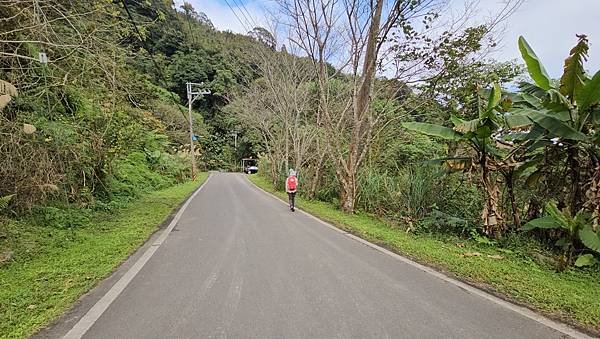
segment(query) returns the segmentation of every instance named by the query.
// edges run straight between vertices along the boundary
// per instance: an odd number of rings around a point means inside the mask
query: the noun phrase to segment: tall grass
[[[359,197],[358,206],[363,210],[381,215],[398,215],[410,220],[416,220],[427,214],[440,200],[441,196],[439,192],[441,185],[442,174],[438,168],[429,164],[415,164],[402,169],[396,173],[382,172],[369,168],[365,169],[360,176],[361,193]]]
[[[431,211],[436,204],[439,204],[442,194],[440,194],[442,173],[438,166],[430,164],[418,164],[409,167],[404,171],[400,177],[401,182],[398,194],[402,204],[405,214],[413,220],[418,220]]]

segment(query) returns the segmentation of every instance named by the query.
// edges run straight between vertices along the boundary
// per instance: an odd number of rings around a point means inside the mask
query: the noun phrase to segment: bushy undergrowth
[[[153,114],[121,104],[111,109],[92,103],[93,95],[86,94],[83,90],[69,89],[56,104],[55,112],[49,113],[32,97],[25,93],[0,114],[0,154],[2,161],[0,168],[0,196],[14,195],[10,202],[8,215],[21,216],[31,211],[35,214],[48,215],[41,219],[50,224],[78,224],[63,216],[70,207],[107,209],[141,193],[164,188],[184,180],[190,175],[186,160],[173,153],[172,138],[166,134],[167,125]],[[168,122],[176,112],[166,110],[161,116]],[[34,126],[34,132],[24,130],[25,123]]]
[[[419,165],[421,164],[403,168],[396,173],[382,172],[370,168],[361,173],[361,194],[359,200],[359,205],[363,210],[376,213],[382,215],[396,214],[413,219],[417,219],[428,212],[435,204],[436,189],[440,183],[440,175],[439,170],[427,165]]]
[[[109,182],[109,191],[116,196],[137,196],[139,193],[167,187],[175,183],[177,179],[182,177],[184,165],[180,158],[156,151],[159,153],[153,155],[151,161],[160,162],[160,165],[150,163],[147,155],[141,152],[133,152],[126,157],[115,161],[113,167],[113,174]],[[152,168],[160,167],[161,172]],[[168,163],[172,161],[172,165]]]
[[[367,212],[391,218],[400,218],[411,231],[436,232],[442,232],[451,234],[468,235],[477,223],[478,213],[481,207],[481,199],[475,187],[461,174],[444,172],[440,167],[434,164],[421,162],[401,169],[394,173],[377,171],[376,169],[365,169],[361,175],[361,194],[359,198],[359,208]]]

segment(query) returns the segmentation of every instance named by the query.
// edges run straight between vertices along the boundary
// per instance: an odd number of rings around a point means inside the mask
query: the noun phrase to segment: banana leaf
[[[592,79],[585,83],[583,87],[581,88],[580,93],[577,97],[577,102],[580,112],[585,110],[596,103],[600,102],[600,71],[598,71],[593,77]]]
[[[555,219],[549,216],[545,216],[547,217],[543,217],[535,219],[530,221],[524,225],[523,224],[523,229],[524,231],[528,231],[536,228],[545,229],[551,229],[560,228],[561,226],[557,223]]]
[[[559,119],[555,116],[540,112],[531,110],[526,114],[531,120],[548,131],[555,136],[560,138],[581,141],[587,141],[587,136],[576,130],[564,122]]]
[[[591,254],[585,254],[579,256],[576,261],[575,264],[576,267],[591,266],[593,266],[598,263],[598,260]]]
[[[541,63],[539,59],[533,50],[527,42],[524,37],[520,36],[519,39],[519,49],[527,67],[527,69],[531,77],[537,85],[541,88],[545,90],[549,90],[551,88],[550,83],[550,79],[544,67]]]
[[[579,237],[584,245],[592,250],[596,251],[596,252],[600,253],[600,234],[593,231],[593,230],[590,226],[586,226],[588,227],[585,227],[579,231]]]
[[[464,121],[456,125],[453,129],[456,131],[461,133],[476,132],[478,127],[480,123],[480,119],[475,119],[468,121]]]
[[[404,128],[411,130],[419,132],[424,134],[449,140],[462,140],[462,135],[450,128],[438,125],[426,123],[414,122],[407,122],[402,124]]]
[[[589,45],[586,36],[579,36],[579,42],[575,47],[571,49],[569,57],[565,61],[563,74],[560,80],[560,93],[570,98],[577,98],[577,97],[582,86],[583,87],[585,79],[585,69],[584,71],[583,61],[587,59],[589,49]]]
[[[488,100],[488,108],[487,106],[488,111],[490,111],[495,107],[497,106],[501,99],[501,88],[499,84],[495,82],[492,87]]]

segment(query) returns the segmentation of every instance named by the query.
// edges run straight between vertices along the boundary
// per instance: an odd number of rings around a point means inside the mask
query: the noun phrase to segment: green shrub
[[[467,236],[471,235],[471,231],[475,229],[475,225],[464,219],[441,211],[434,208],[428,215],[417,221],[417,231],[429,233],[452,234],[463,236]]]
[[[358,204],[360,208],[368,212],[389,216],[398,215],[410,223],[419,219],[425,215],[440,202],[441,173],[440,168],[430,164],[422,163],[403,168],[396,173],[380,172],[375,169],[366,169],[361,172],[360,179],[361,189]]]
[[[327,162],[325,166],[322,170],[322,176],[315,193],[315,198],[319,200],[332,203],[339,207],[339,194],[340,186],[335,176],[335,172],[332,166]],[[304,180],[301,173],[301,177],[299,179],[305,181],[301,181],[305,187],[309,180]]]
[[[429,210],[425,210],[417,224],[417,229],[421,232],[451,234],[469,237],[476,237],[479,226],[479,215],[482,204],[482,199],[476,186],[467,180],[464,174],[451,172],[443,175],[439,178],[434,191],[433,205]]]
[[[176,182],[181,182],[190,176],[190,164],[188,159],[174,155],[158,150],[146,151],[146,158],[150,168],[154,171],[158,172],[163,175],[173,179]]]
[[[113,199],[108,201],[96,200],[94,202],[90,207],[93,211],[105,211],[107,212],[116,210],[125,207],[126,205],[131,199],[130,197],[114,197]]]
[[[399,173],[395,176],[387,172],[379,172],[377,169],[367,168],[360,173],[360,184],[361,190],[357,205],[361,209],[365,211],[382,215],[390,214],[401,209],[401,204],[398,196],[400,185]]]
[[[470,223],[475,224],[479,224],[481,210],[483,203],[483,199],[477,188],[469,179],[467,174],[461,173],[451,172],[445,174],[442,178],[437,204],[437,208],[444,211],[448,214],[466,220]]]
[[[359,177],[361,189],[357,207],[367,212],[392,218],[398,218],[412,230],[421,232],[454,234],[464,236],[471,236],[472,232],[476,233],[482,201],[476,187],[471,184],[461,173],[444,173],[438,165],[431,163],[418,163],[403,168],[394,173],[384,172],[371,168],[364,168]]]
[[[402,213],[407,216],[412,220],[417,220],[421,218],[425,215],[440,202],[440,193],[442,172],[438,166],[426,163],[412,165],[404,170],[399,177],[398,199],[400,199]]]
[[[149,191],[155,189],[168,186],[168,179],[151,169],[144,153],[138,152],[133,152],[126,157],[115,161],[113,165],[113,175],[110,181],[110,192],[118,196],[136,196],[140,193]]]
[[[36,223],[43,226],[61,229],[69,229],[82,227],[90,222],[90,210],[77,208],[45,206],[36,206],[33,210],[33,215]]]

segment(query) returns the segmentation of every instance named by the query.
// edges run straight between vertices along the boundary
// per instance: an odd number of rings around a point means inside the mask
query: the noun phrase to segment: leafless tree
[[[289,40],[301,49],[310,59],[317,76],[319,103],[316,123],[324,132],[322,155],[327,153],[336,168],[336,175],[340,184],[340,200],[344,211],[353,212],[359,191],[357,175],[369,148],[374,129],[380,122],[380,118],[370,110],[373,83],[376,75],[378,61],[390,32],[436,8],[443,0],[402,1],[328,0],[315,1],[311,0],[279,0],[280,7],[286,16]],[[350,85],[342,89],[345,93],[341,97],[335,80],[342,78]],[[332,67],[338,70],[332,72]]]
[[[266,156],[271,165],[271,177],[275,182],[280,179],[281,174],[289,168],[293,167],[301,172],[312,159],[314,155],[311,151],[318,135],[313,120],[314,113],[311,104],[310,77],[312,76],[307,61],[285,53],[268,53],[256,51],[255,55],[260,59],[258,63],[263,76],[249,86],[244,94],[233,101],[229,110],[238,115],[243,122],[260,131],[267,152]],[[256,48],[269,48],[260,46]]]

